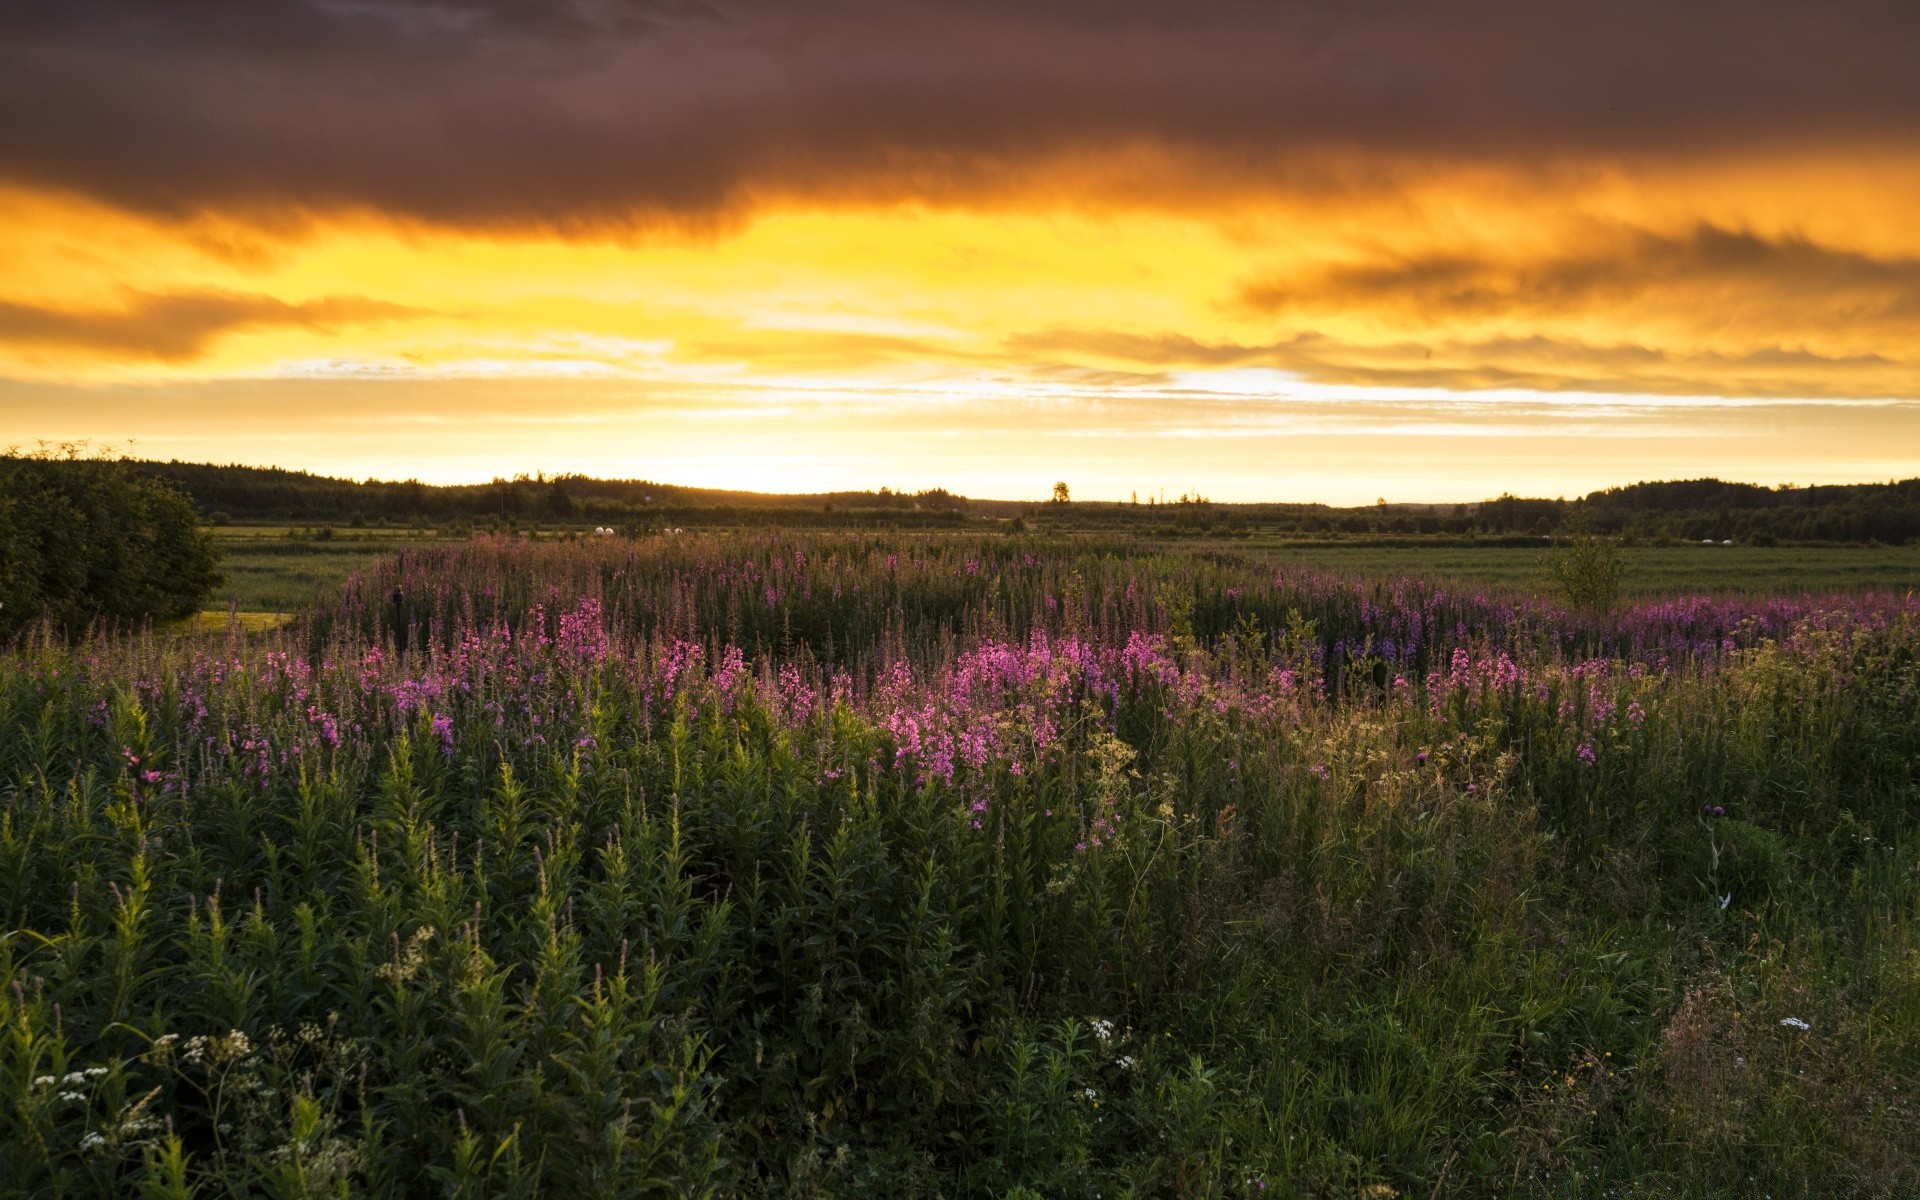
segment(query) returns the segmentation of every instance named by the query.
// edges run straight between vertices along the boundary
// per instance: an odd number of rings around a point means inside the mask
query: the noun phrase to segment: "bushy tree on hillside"
[[[191,501],[168,483],[135,473],[109,457],[84,457],[76,447],[54,453],[0,455],[0,636],[10,636],[46,616],[62,632],[76,633],[95,620],[120,623],[179,618],[195,612],[218,584],[217,554],[209,534],[199,527]]]

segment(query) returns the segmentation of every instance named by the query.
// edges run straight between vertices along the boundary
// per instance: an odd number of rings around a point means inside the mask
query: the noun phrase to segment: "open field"
[[[387,536],[343,537],[325,541],[286,537],[283,530],[260,532],[249,530],[243,536],[221,531],[217,535],[224,581],[213,598],[219,612],[234,607],[247,612],[292,613],[304,610],[324,593],[336,592],[352,572],[368,568],[382,556],[404,547],[435,543],[424,538]]]
[[[1416,581],[1275,572],[1266,564],[1002,538],[756,537],[449,544],[385,563],[292,626],[238,637],[24,645],[0,663],[0,1183],[41,1195],[1596,1197],[1912,1196],[1920,1180],[1920,603],[1903,596],[1669,599],[1602,617]]]
[[[1627,549],[1624,589],[1628,595],[1650,596],[1680,592],[1767,594],[1813,591],[1882,589],[1902,592],[1920,587],[1920,547],[1801,546],[1797,547],[1638,546]],[[291,613],[305,608],[319,593],[340,587],[349,574],[400,548],[450,544],[445,535],[409,530],[339,529],[329,541],[310,540],[301,526],[246,526],[215,529],[226,580],[214,599],[220,611],[236,605],[243,611]],[[1138,544],[1177,553],[1218,552],[1342,572],[1418,576],[1522,592],[1541,590],[1541,559],[1547,548],[1463,545],[1451,541],[1422,546],[1382,546],[1346,541],[1303,542],[1296,539],[1246,538],[1225,540],[1163,541],[1142,538]]]
[[[1765,594],[1813,591],[1881,589],[1904,591],[1920,588],[1920,546],[1802,546],[1778,547],[1680,545],[1629,547],[1623,550],[1626,566],[1622,589],[1630,596],[1654,596],[1685,592]],[[1274,563],[1295,563],[1344,572],[1397,575],[1409,574],[1475,585],[1527,590],[1541,588],[1541,561],[1551,548],[1441,544],[1429,546],[1389,546],[1249,538],[1205,544]]]

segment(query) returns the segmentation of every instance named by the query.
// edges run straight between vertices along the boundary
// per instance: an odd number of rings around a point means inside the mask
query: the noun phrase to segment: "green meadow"
[[[1880,589],[1902,592],[1920,587],[1920,546],[1788,546],[1782,547],[1677,545],[1625,548],[1624,592],[1639,597],[1678,593],[1788,594],[1808,591]],[[432,531],[335,528],[327,540],[315,540],[314,533],[328,526],[239,526],[214,529],[225,579],[214,600],[218,611],[293,613],[341,586],[349,575],[397,549],[464,540],[465,536]],[[1140,545],[1178,552],[1215,552],[1342,573],[1408,575],[1521,592],[1545,590],[1542,562],[1551,547],[1475,546],[1437,538],[1429,544],[1389,545],[1354,537],[1315,541],[1257,536],[1222,540],[1139,538]],[[590,529],[548,527],[536,537],[590,536]]]

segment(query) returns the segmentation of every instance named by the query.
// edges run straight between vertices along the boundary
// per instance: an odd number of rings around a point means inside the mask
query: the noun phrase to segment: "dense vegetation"
[[[1895,597],[1659,603],[1583,614],[1414,583],[1359,584],[1217,558],[1130,556],[1121,545],[767,536],[532,544],[489,540],[397,558],[296,629],[257,639],[31,644],[0,669],[0,1187],[46,1195],[1597,1196],[1904,1196],[1920,1190],[1920,642],[1920,605]]]
[[[205,517],[235,520],[405,524],[431,522],[505,527],[532,523],[606,524],[631,532],[657,532],[661,527],[956,530],[969,524],[1016,522],[1023,526],[1156,534],[1244,534],[1256,532],[1327,536],[1505,539],[1526,544],[1584,521],[1596,532],[1652,541],[1671,539],[1755,542],[1877,542],[1898,545],[1920,537],[1920,481],[1771,489],[1710,479],[1633,485],[1599,492],[1574,501],[1503,496],[1475,504],[1384,504],[1342,509],[1318,504],[1218,504],[1196,495],[1121,503],[1047,503],[967,499],[939,489],[912,494],[887,490],[816,495],[766,495],[687,488],[647,481],[535,476],[458,486],[337,479],[267,468],[148,461],[138,469],[175,485],[192,497]]]
[[[1839,541],[1903,544],[1920,537],[1920,479],[1871,484],[1768,488],[1711,479],[1636,484],[1592,493],[1576,509],[1598,531],[1641,538],[1732,539],[1748,543]],[[1554,507],[1536,512],[1515,501],[1502,527],[1521,528],[1545,518],[1554,529],[1563,526],[1575,508],[1558,502],[1529,502]]]
[[[649,532],[675,522],[736,526],[859,526],[881,521],[894,526],[937,528],[953,526],[963,516],[969,502],[938,489],[910,495],[891,492],[787,496],[688,488],[642,480],[603,480],[580,476],[522,476],[473,485],[432,486],[416,481],[354,481],[280,469],[173,462],[145,462],[139,469],[186,491],[207,518],[218,520],[407,524],[417,522],[511,525],[517,523],[576,524],[611,523]]]
[[[177,618],[195,612],[220,582],[215,551],[188,498],[163,482],[111,459],[64,456],[0,454],[0,639],[45,619],[62,632],[83,632],[90,624],[122,625]]]

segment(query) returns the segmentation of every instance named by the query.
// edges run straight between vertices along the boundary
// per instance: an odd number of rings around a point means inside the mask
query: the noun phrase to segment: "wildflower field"
[[[761,535],[535,543],[488,539],[400,552],[291,625],[270,632],[25,641],[0,667],[0,1192],[50,1196],[871,1196],[876,1197],[1915,1196],[1920,1179],[1920,603],[1905,593],[1656,599],[1602,616],[1434,583],[1331,576],[1224,555],[1150,555],[1101,541]]]

